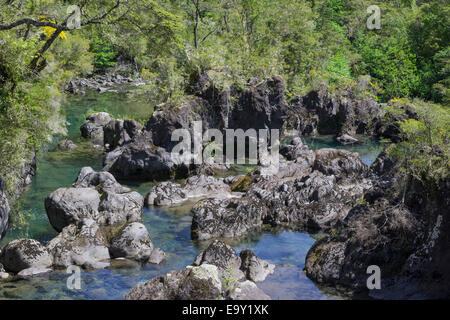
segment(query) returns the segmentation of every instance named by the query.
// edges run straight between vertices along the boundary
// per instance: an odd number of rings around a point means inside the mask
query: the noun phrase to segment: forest
[[[371,76],[372,93],[377,101],[385,102],[394,99],[416,99],[449,106],[449,4],[444,0],[423,1],[417,0],[376,1],[381,11],[381,29],[369,30],[366,26],[368,16],[367,9],[374,1],[320,0],[291,1],[251,0],[187,0],[183,1],[159,0],[77,1],[35,0],[25,1],[3,0],[0,15],[1,50],[0,55],[0,151],[0,175],[14,180],[14,169],[28,153],[38,151],[47,140],[52,128],[46,122],[57,114],[65,83],[77,77],[106,72],[118,64],[132,65],[127,71],[138,72],[144,79],[152,81],[146,88],[149,99],[155,104],[174,100],[183,95],[189,79],[205,70],[227,67],[232,70],[233,79],[222,79],[236,83],[244,83],[251,77],[264,78],[274,74],[280,75],[287,81],[289,98],[304,93],[324,82],[336,89],[355,84],[358,78],[367,75]],[[80,28],[71,29],[66,25],[73,13],[67,13],[68,5],[76,5],[80,8],[81,20]]]

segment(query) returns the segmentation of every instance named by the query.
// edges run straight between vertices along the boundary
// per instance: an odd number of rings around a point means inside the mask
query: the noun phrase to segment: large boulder
[[[196,258],[193,263],[194,266],[200,266],[204,264],[212,264],[218,267],[219,273],[222,280],[225,277],[231,278],[237,281],[245,278],[245,276],[241,269],[241,259],[237,255],[235,250],[230,246],[220,241],[216,240],[207,247],[207,249],[200,253]]]
[[[239,256],[237,255],[235,250],[229,245],[219,240],[215,240],[202,252],[197,256],[193,263],[194,266],[199,266],[205,264],[211,264],[218,267],[221,279],[233,279],[233,281],[239,281],[245,279],[255,282],[260,282],[265,280],[267,276],[274,272],[275,266],[266,261],[259,258],[250,250],[243,250]]]
[[[296,97],[289,102],[290,107],[287,113],[287,119],[285,126],[294,129],[300,135],[306,135],[327,134],[339,136],[346,134],[350,135],[361,134],[372,135],[376,134],[377,128],[377,124],[382,120],[383,112],[381,105],[372,99],[368,98],[358,98],[354,88],[348,88],[336,93],[331,93],[326,84],[322,84],[319,88],[313,90],[303,97]]]
[[[0,261],[8,272],[18,273],[24,269],[35,268],[47,268],[51,266],[53,262],[52,257],[44,246],[36,240],[28,239],[21,239],[10,242],[2,251]]]
[[[103,127],[104,135],[104,144],[107,151],[111,151],[118,147],[122,146],[132,141],[132,140],[138,133],[142,129],[142,125],[136,121],[132,120],[113,120]]]
[[[157,249],[153,246],[149,233],[144,225],[140,223],[135,222],[127,225],[123,228],[111,239],[109,249],[110,253],[113,258],[126,258],[143,262],[148,262],[151,260],[153,252],[157,250],[153,256],[154,258],[156,254],[160,254]],[[159,259],[155,262],[160,263],[162,259]],[[153,258],[150,262],[154,262]]]
[[[142,132],[135,137],[132,142],[109,153],[106,157],[104,170],[110,172],[116,177],[123,180],[132,180],[145,181],[178,179],[187,177],[194,170],[194,166],[185,165],[183,161],[174,161],[169,151],[162,147],[155,146],[152,141],[152,135],[148,132]]]
[[[81,169],[77,178],[73,185],[74,188],[94,188],[100,192],[104,192],[109,191],[115,193],[126,193],[132,191],[128,188],[124,187],[120,185],[112,174],[103,171],[99,172],[94,171],[91,167],[85,167]]]
[[[64,228],[61,233],[47,244],[47,248],[53,257],[54,266],[58,268],[66,268],[71,265],[77,265],[87,269],[102,269],[109,266],[110,255],[109,254],[107,237],[105,233],[96,222],[92,219],[87,218],[78,223],[78,225],[72,224]]]
[[[49,221],[56,231],[60,232],[65,227],[73,223],[76,223],[87,217],[98,219],[99,214],[98,209],[100,202],[100,195],[95,189],[87,188],[60,188],[47,197],[45,201],[45,205]]]
[[[140,221],[143,207],[143,197],[139,194],[121,186],[110,173],[104,172],[96,172],[91,168],[87,167],[82,169],[77,179],[72,188],[62,188],[55,191],[46,198],[45,205],[48,217],[53,227],[59,232],[65,227],[71,224],[77,223],[86,218],[94,219],[99,225],[113,225],[128,222]]]
[[[82,125],[80,129],[82,137],[90,140],[99,145],[103,145],[104,141],[104,128],[109,122],[113,120],[109,114],[104,112],[92,114],[86,118],[86,122]]]
[[[130,290],[125,297],[126,300],[217,300],[220,296],[222,289],[217,267],[212,265],[203,265],[198,267],[188,267],[178,271],[173,271],[155,278],[143,285],[140,284]]]

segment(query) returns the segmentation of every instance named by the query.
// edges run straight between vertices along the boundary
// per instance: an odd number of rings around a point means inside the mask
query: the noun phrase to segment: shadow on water
[[[19,280],[0,284],[0,299],[122,299],[127,292],[138,283],[143,283],[156,276],[172,270],[180,269],[191,263],[197,255],[207,244],[196,243],[191,240],[190,229],[192,218],[190,212],[193,202],[169,209],[144,209],[143,222],[150,232],[154,245],[164,250],[168,255],[167,260],[160,266],[142,265],[126,260],[112,262],[111,268],[89,272],[82,271],[82,290],[72,291],[67,288],[66,283],[68,276],[64,271],[53,272],[47,275],[29,280]],[[85,96],[70,97],[65,105],[68,124],[68,137],[77,143],[78,147],[75,151],[64,152],[54,149],[38,157],[38,168],[32,184],[26,191],[19,201],[19,209],[30,214],[28,224],[20,229],[11,230],[3,241],[3,245],[12,240],[24,237],[33,238],[45,243],[57,235],[48,222],[44,206],[44,198],[58,188],[71,186],[82,167],[90,166],[97,170],[102,168],[102,152],[80,138],[79,128],[90,110],[108,112],[115,117],[132,118],[138,120],[147,119],[153,109],[146,104],[128,100],[125,94],[99,93],[89,93]],[[247,248],[253,250],[260,258],[265,259],[277,265],[275,273],[258,285],[274,299],[322,299],[337,298],[325,294],[310,281],[303,272],[306,254],[316,239],[311,236],[300,232],[280,231],[251,234],[246,239],[230,242],[238,252]],[[382,147],[371,141],[368,145],[355,146],[353,150],[360,153],[368,164],[374,160]],[[306,141],[312,148],[337,147],[331,137],[323,137]],[[127,183],[129,187],[145,195],[155,183]],[[244,166],[235,173],[245,173],[249,170],[248,166]]]

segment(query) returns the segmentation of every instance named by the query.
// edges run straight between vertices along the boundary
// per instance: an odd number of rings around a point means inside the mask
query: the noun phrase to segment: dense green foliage
[[[154,104],[176,99],[184,94],[189,79],[199,72],[227,67],[232,71],[232,79],[216,79],[224,86],[234,83],[242,84],[252,77],[262,78],[275,74],[281,75],[288,82],[288,95],[302,94],[326,81],[331,88],[352,85],[362,76],[370,75],[372,85],[378,89],[378,101],[388,101],[395,98],[419,98],[445,104],[449,103],[449,5],[447,0],[422,1],[418,0],[276,0],[105,0],[97,1],[27,0],[21,1],[1,0],[0,18],[0,175],[12,178],[27,155],[38,150],[55,130],[49,123],[55,123],[53,116],[58,114],[59,95],[66,81],[81,75],[108,72],[111,68],[134,74],[138,73],[149,83],[139,90]],[[81,28],[77,30],[67,28],[67,7],[72,3],[82,8]],[[367,8],[375,4],[381,8],[381,30],[369,30],[366,25],[368,17]],[[1,28],[27,17],[35,21],[19,24],[10,28]],[[437,109],[433,107],[431,113],[447,114],[448,109]],[[414,123],[404,123],[406,135]],[[433,144],[447,141],[434,139]],[[11,178],[8,185],[13,186],[15,180]],[[424,134],[417,125],[417,134]],[[448,125],[441,128],[448,133]]]
[[[412,178],[421,182],[430,189],[435,188],[437,183],[450,176],[450,114],[449,109],[435,104],[428,103],[418,100],[412,102],[396,102],[413,110],[417,115],[417,119],[410,119],[402,121],[398,123],[402,133],[403,141],[389,146],[388,153],[401,163],[401,167],[407,179]]]

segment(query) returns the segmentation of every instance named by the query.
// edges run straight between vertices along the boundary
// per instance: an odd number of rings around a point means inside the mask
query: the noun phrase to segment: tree
[[[0,31],[26,27],[22,38],[27,39],[32,28],[50,28],[51,32],[48,33],[43,45],[39,49],[37,53],[28,66],[32,72],[38,72],[45,68],[45,62],[44,55],[50,47],[54,44],[55,40],[65,32],[70,32],[72,28],[68,23],[74,13],[67,14],[67,1],[41,1],[35,4],[35,1],[28,0],[19,2],[13,1],[8,1],[6,5],[6,12],[0,15]],[[93,25],[119,25],[133,28],[136,33],[144,33],[157,32],[159,28],[168,31],[168,26],[165,22],[160,20],[165,18],[170,19],[170,14],[164,12],[156,1],[150,0],[107,0],[97,1],[79,0],[70,2],[73,5],[77,5],[80,10],[80,14],[81,28]],[[141,23],[149,20],[142,17],[145,14],[156,17],[160,24],[153,24],[149,26]],[[169,42],[174,36],[174,32],[165,33]],[[17,19],[17,17],[29,16],[26,18]]]

